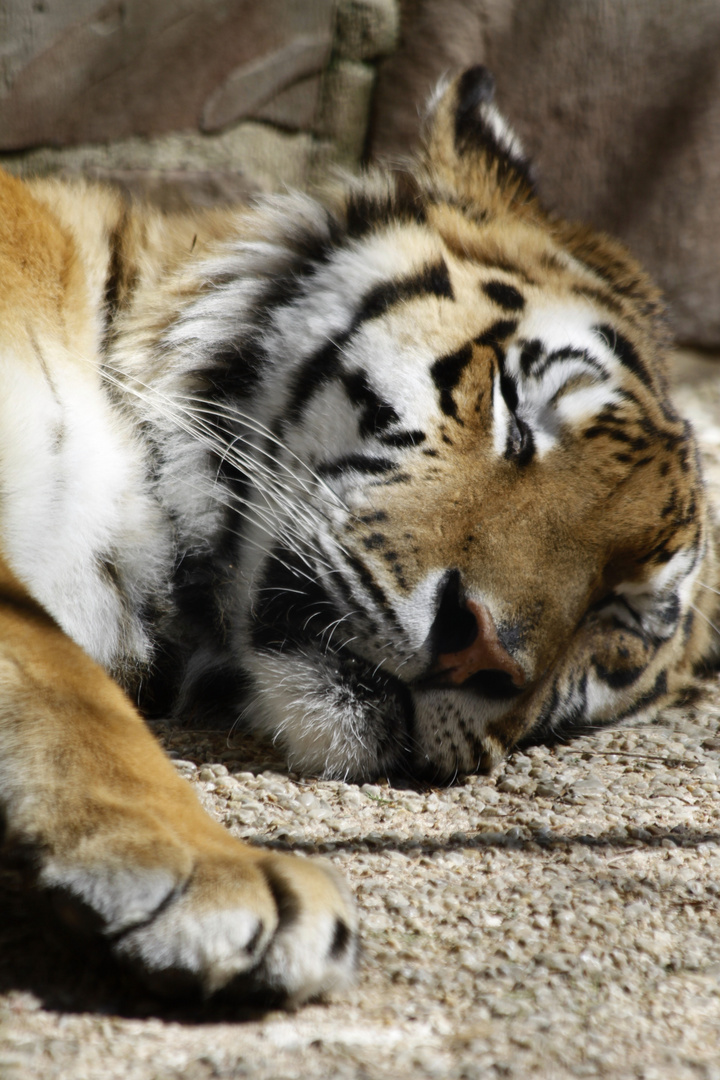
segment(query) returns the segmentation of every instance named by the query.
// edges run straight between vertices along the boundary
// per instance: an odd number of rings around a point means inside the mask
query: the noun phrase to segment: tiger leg
[[[258,995],[295,1002],[344,984],[351,977],[355,960],[355,915],[345,887],[326,863],[261,851],[238,842],[204,812],[189,784],[181,779],[119,687],[38,607],[0,562],[0,793],[6,824],[5,842],[29,853],[39,887],[50,892],[60,915],[69,923],[107,937],[116,956],[138,969],[155,990],[173,993],[194,989],[206,996],[225,988],[246,1000]]]

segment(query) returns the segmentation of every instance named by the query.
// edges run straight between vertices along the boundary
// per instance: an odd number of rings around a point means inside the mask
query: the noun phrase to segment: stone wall
[[[14,171],[76,173],[117,181],[170,207],[188,202],[210,204],[288,185],[310,186],[334,165],[355,168],[363,155],[376,61],[394,49],[398,30],[397,0],[108,0],[3,0],[0,17],[0,162]]]
[[[373,156],[394,158],[417,142],[418,110],[440,75],[481,62],[496,75],[498,105],[514,126],[535,163],[539,191],[546,205],[564,216],[584,220],[623,239],[664,288],[675,333],[681,341],[718,349],[720,340],[720,4],[714,0],[404,0],[399,48],[381,64],[372,147]]]

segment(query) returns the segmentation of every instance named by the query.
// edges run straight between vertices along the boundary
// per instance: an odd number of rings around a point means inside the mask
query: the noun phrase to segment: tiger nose
[[[441,677],[443,682],[460,685],[473,675],[483,671],[503,672],[519,690],[526,684],[526,677],[522,668],[501,643],[491,614],[483,604],[463,596],[459,571],[451,571],[444,584],[432,635],[436,661],[432,673]]]

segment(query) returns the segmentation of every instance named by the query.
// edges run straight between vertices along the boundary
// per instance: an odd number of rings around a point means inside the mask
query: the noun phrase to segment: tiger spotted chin
[[[404,170],[372,172],[318,199],[296,193],[225,211],[166,217],[97,185],[0,177],[0,788],[8,841],[33,851],[37,878],[70,922],[84,921],[152,985],[296,1002],[346,985],[356,964],[356,917],[347,891],[327,865],[254,850],[240,844],[207,817],[151,738],[136,708],[195,724],[208,718],[262,733],[284,748],[294,770],[356,780],[402,775],[441,781],[493,765],[513,746],[653,714],[679,695],[699,668],[718,661],[720,572],[693,432],[667,396],[665,323],[659,293],[622,246],[604,236],[544,213],[520,142],[496,110],[489,73],[476,67],[439,89],[427,120],[423,150]]]

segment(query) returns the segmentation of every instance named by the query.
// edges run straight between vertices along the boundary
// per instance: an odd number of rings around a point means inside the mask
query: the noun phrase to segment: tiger
[[[0,176],[0,768],[5,850],[19,857],[64,924],[107,941],[114,956],[159,993],[295,1004],[346,987],[358,966],[358,922],[348,887],[328,862],[246,845],[209,817],[153,736],[146,718],[225,722],[276,742],[296,772],[357,782],[385,776],[438,784],[493,767],[513,748],[654,714],[689,687],[697,671],[718,661],[719,575],[714,531],[693,432],[670,401],[666,366],[671,342],[660,293],[620,243],[543,209],[523,146],[495,106],[493,76],[478,66],[445,81],[431,100],[420,150],[402,166],[372,168],[322,192],[269,195],[252,205],[167,215],[90,181]]]

